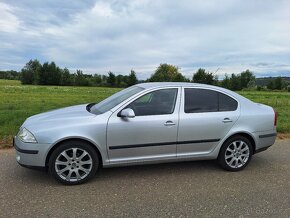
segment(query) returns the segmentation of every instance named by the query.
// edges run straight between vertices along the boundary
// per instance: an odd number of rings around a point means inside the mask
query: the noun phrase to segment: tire
[[[251,160],[253,152],[253,146],[251,142],[245,137],[241,136],[238,135],[231,138],[226,141],[225,142],[222,146],[218,157],[218,161],[221,167],[226,170],[234,172],[242,170],[248,165]]]
[[[74,185],[84,183],[95,175],[99,167],[99,158],[97,153],[94,149],[90,144],[80,140],[72,140],[63,143],[54,150],[50,157],[49,162],[49,172],[57,181],[62,183],[66,185]]]

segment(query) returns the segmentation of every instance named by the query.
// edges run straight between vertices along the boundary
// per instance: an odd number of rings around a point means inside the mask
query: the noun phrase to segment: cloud
[[[42,61],[55,61],[58,65],[72,69],[80,68],[89,73],[104,73],[111,71],[125,74],[134,68],[138,73],[138,77],[143,79],[149,76],[160,63],[169,63],[179,66],[182,72],[189,77],[200,67],[213,71],[220,68],[217,74],[232,73],[237,73],[247,69],[252,70],[258,75],[274,72],[290,72],[289,66],[290,54],[290,28],[288,24],[290,17],[288,11],[290,7],[289,1],[257,1],[227,0],[223,1],[215,0],[210,1],[190,0],[171,1],[159,0],[135,0],[63,1],[39,1],[35,0],[21,1],[12,1],[0,4],[0,11],[6,13],[2,22],[6,23],[6,28],[0,28],[0,39],[3,43],[0,52],[0,68],[20,69],[19,65],[23,65],[31,58],[37,58]],[[12,31],[7,31],[10,27]]]
[[[13,33],[17,32],[20,23],[17,17],[13,13],[13,9],[10,5],[3,3],[0,2],[0,12],[1,16],[0,25],[0,29],[2,32]]]

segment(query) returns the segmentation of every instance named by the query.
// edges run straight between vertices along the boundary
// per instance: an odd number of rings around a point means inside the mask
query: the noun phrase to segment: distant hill
[[[276,78],[278,77],[263,77],[261,78],[256,78],[256,85],[262,86],[266,86],[269,82],[271,80]],[[281,77],[283,80],[290,84],[290,77]]]

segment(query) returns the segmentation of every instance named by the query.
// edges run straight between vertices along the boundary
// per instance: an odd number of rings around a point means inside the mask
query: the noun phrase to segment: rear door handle
[[[230,118],[224,118],[223,123],[228,123],[233,122]]]
[[[163,124],[166,126],[172,126],[177,125],[172,121],[167,121]]]

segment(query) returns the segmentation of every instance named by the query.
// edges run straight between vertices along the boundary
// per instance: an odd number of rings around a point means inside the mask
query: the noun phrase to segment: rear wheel
[[[99,160],[98,156],[96,152],[91,145],[86,142],[75,140],[65,142],[55,149],[52,154],[49,161],[49,170],[56,180],[64,184],[71,185],[80,184],[86,181],[96,174],[99,164]]]
[[[234,136],[225,142],[222,147],[220,151],[220,153],[218,159],[219,164],[226,170],[231,171],[239,171],[245,168],[249,163],[251,159],[253,152],[253,146],[250,141],[246,138],[242,136]]]

